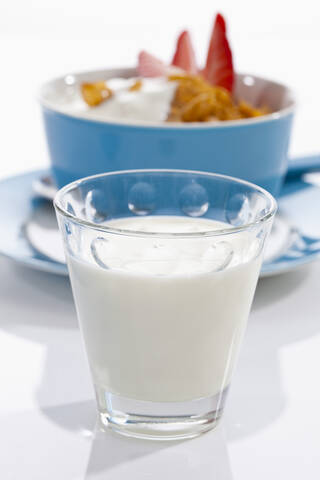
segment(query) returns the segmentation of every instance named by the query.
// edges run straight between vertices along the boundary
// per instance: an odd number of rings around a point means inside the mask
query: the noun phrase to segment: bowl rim
[[[120,170],[93,175],[82,178],[72,182],[59,189],[54,198],[53,203],[56,212],[79,225],[106,233],[128,236],[138,237],[159,238],[199,238],[220,236],[242,232],[258,226],[265,223],[274,217],[278,207],[277,203],[273,195],[263,188],[253,183],[232,176],[201,171],[181,169],[133,169],[129,170]],[[249,187],[254,190],[260,192],[270,203],[268,210],[256,220],[247,222],[245,224],[236,226],[230,226],[213,230],[206,230],[198,232],[167,232],[147,232],[111,227],[106,224],[99,224],[80,218],[76,215],[69,212],[62,204],[64,195],[86,182],[103,177],[118,176],[130,174],[147,174],[149,173],[193,175],[199,177],[207,177],[229,181]]]
[[[161,122],[117,120],[96,118],[87,117],[76,112],[67,112],[50,102],[45,97],[45,92],[47,88],[53,85],[57,82],[62,81],[69,76],[75,78],[88,75],[122,75],[120,74],[131,76],[137,75],[136,68],[117,67],[119,68],[109,68],[92,70],[80,71],[53,78],[43,83],[38,90],[37,99],[40,104],[43,108],[69,118],[75,119],[82,122],[86,122],[111,126],[125,127],[130,129],[145,128],[152,130],[158,129],[165,130],[210,130],[218,128],[224,128],[248,126],[278,120],[294,113],[296,105],[295,96],[291,88],[279,82],[263,77],[248,73],[237,73],[237,77],[243,78],[248,77],[281,87],[286,91],[290,100],[290,105],[274,112],[259,117],[227,121],[203,122]]]

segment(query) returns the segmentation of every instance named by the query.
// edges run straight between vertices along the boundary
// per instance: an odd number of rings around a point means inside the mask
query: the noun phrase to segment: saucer
[[[0,254],[26,266],[47,272],[63,275],[67,275],[67,269],[66,265],[42,254],[33,247],[26,235],[26,226],[36,210],[48,201],[34,194],[33,187],[33,182],[44,176],[48,172],[41,170],[24,173],[13,177],[3,179],[0,183],[0,201],[3,207],[0,211],[0,220],[3,226],[0,241]],[[50,238],[50,233],[57,233],[57,222],[53,224],[48,223],[46,230]]]
[[[47,199],[52,199],[55,190],[48,171],[39,170],[11,177],[0,181],[0,203],[6,207],[0,210],[0,220],[5,227],[0,239],[0,254],[32,268],[56,274],[67,275],[67,269],[61,240],[52,203]],[[279,211],[275,220],[273,229],[269,237],[262,268],[261,276],[269,276],[289,271],[320,257],[320,225],[318,209],[320,202],[320,173],[309,173],[304,175],[292,175],[288,176],[279,201]]]

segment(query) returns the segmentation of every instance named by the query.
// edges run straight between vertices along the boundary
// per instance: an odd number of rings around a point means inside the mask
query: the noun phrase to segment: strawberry
[[[231,92],[234,81],[234,74],[232,58],[232,53],[226,35],[226,24],[222,14],[217,14],[209,45],[206,65],[204,71],[202,72],[207,81],[213,85],[215,85],[223,87]]]
[[[138,72],[140,76],[145,77],[156,77],[163,76],[167,74],[167,67],[163,62],[152,55],[145,51],[140,51],[138,58]]]
[[[197,74],[197,68],[195,54],[192,44],[190,35],[188,31],[183,31],[179,36],[177,41],[176,50],[172,61],[172,65],[177,67],[191,74]]]

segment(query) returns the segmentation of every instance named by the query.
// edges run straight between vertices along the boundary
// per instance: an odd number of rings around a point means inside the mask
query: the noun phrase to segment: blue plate
[[[38,170],[2,180],[0,184],[0,204],[6,207],[0,210],[0,223],[5,226],[0,237],[0,254],[27,266],[40,270],[61,275],[67,275],[67,268],[64,262],[63,251],[53,208],[45,197],[50,197],[54,191],[49,181],[46,190],[41,179],[48,179],[48,172],[44,170]],[[303,175],[303,169],[298,166],[305,164],[301,159],[296,159],[294,168],[290,170],[279,201],[279,211],[267,246],[265,260],[261,271],[262,276],[272,275],[292,270],[299,266],[320,258],[320,224],[319,215],[320,195],[320,181],[317,173]]]

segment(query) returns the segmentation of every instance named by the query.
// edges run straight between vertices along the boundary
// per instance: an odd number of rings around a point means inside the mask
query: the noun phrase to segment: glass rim
[[[127,170],[120,170],[93,175],[82,178],[72,182],[59,189],[54,198],[53,204],[57,212],[76,223],[89,228],[107,233],[129,236],[164,238],[197,238],[224,235],[241,232],[264,223],[273,217],[277,210],[277,203],[273,196],[265,189],[253,183],[234,177],[226,175],[200,171],[181,169],[131,169]],[[270,202],[270,206],[267,212],[255,221],[249,222],[242,225],[212,230],[208,229],[199,232],[159,232],[132,230],[108,226],[105,224],[99,224],[80,218],[66,210],[62,205],[62,200],[65,194],[78,187],[85,182],[104,177],[125,175],[132,174],[140,174],[138,173],[153,174],[151,173],[184,174],[191,174],[199,176],[215,178],[229,181],[250,187],[250,188],[263,194]],[[187,217],[190,218],[203,218],[201,217]],[[145,215],[140,218],[148,216],[149,215]]]

